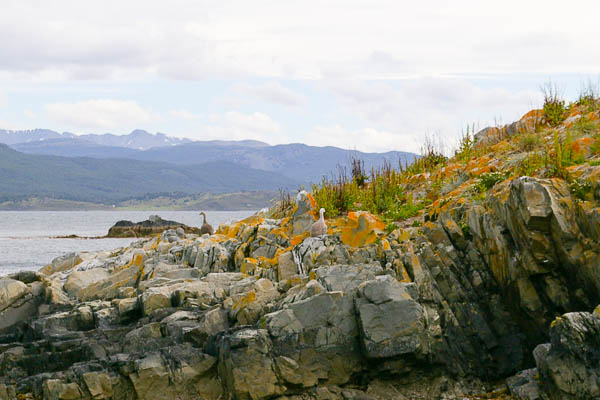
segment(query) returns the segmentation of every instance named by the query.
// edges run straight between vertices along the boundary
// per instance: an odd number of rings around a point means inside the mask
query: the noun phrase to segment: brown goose
[[[206,216],[204,212],[202,212],[199,214],[203,216],[203,223],[200,229],[201,236],[202,235],[207,233],[210,235],[214,234],[214,231],[212,226],[206,222]]]
[[[324,216],[325,210],[326,209],[322,208],[320,210],[320,216],[319,220],[313,223],[310,230],[310,235],[311,237],[315,237],[322,236],[327,234],[327,226],[325,222]]]

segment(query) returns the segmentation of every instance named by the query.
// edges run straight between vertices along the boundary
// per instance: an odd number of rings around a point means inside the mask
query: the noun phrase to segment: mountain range
[[[367,153],[332,147],[316,147],[297,143],[272,146],[259,141],[194,141],[136,130],[127,135],[101,134],[76,135],[43,129],[25,131],[12,131],[0,130],[0,142],[9,145],[0,147],[0,198],[22,198],[28,196],[43,196],[80,201],[113,202],[150,193],[172,192],[191,193],[204,192],[217,193],[261,190],[294,189],[320,181],[322,177],[337,174],[340,167],[349,172],[350,159],[357,158],[363,161],[367,171],[382,164],[386,160],[394,165],[412,162],[417,155],[405,152]]]
[[[257,170],[226,162],[208,162],[182,166],[159,162],[118,159],[97,159],[85,157],[66,157],[24,154],[11,149],[6,145],[0,143],[0,201],[17,200],[31,196],[40,196],[52,198],[108,204],[149,193],[171,192],[190,193],[206,192],[221,193],[255,190],[276,190],[280,188],[291,190],[299,186],[300,182],[273,172]]]
[[[143,130],[135,130],[127,135],[117,135],[109,133],[101,134],[91,134],[77,135],[67,132],[61,133],[46,129],[36,129],[32,130],[0,130],[0,143],[11,145],[20,144],[33,144],[50,140],[60,140],[67,141],[72,140],[73,142],[91,145],[128,148],[130,149],[145,150],[154,147],[158,147],[175,145],[190,142],[190,139],[170,137],[162,133],[152,134]]]

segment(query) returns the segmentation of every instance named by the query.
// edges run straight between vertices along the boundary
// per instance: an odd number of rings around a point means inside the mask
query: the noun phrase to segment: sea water
[[[136,238],[112,239],[75,239],[55,238],[59,236],[76,235],[82,237],[94,237],[106,235],[110,227],[120,220],[128,220],[137,222],[148,219],[153,213],[164,219],[176,221],[191,226],[201,226],[202,218],[197,211],[0,211],[0,276],[21,270],[37,270],[51,262],[54,258],[69,252],[110,250],[129,245]],[[216,230],[219,224],[242,219],[254,213],[253,211],[207,211],[207,220]]]

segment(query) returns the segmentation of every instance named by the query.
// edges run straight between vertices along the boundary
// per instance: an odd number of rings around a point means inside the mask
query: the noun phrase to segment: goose
[[[322,208],[320,210],[320,216],[319,220],[313,223],[310,230],[310,236],[312,237],[316,237],[325,235],[327,232],[327,226],[325,222],[324,216],[325,210],[326,209]]]
[[[209,224],[206,221],[206,216],[204,212],[202,212],[199,214],[203,216],[203,223],[200,229],[200,234],[202,235],[207,233],[211,236],[214,232],[213,227]]]

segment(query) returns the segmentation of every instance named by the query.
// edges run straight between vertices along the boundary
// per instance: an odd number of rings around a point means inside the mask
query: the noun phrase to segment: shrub
[[[353,178],[349,179],[342,168],[339,168],[337,179],[323,178],[320,184],[312,186],[313,195],[318,206],[325,208],[328,218],[350,211],[365,210],[381,216],[384,221],[388,223],[412,217],[425,207],[425,201],[414,202],[411,196],[407,196],[404,192],[404,186],[401,181],[402,175],[391,167],[390,162],[385,162],[380,168],[372,170],[368,180],[362,168],[363,163],[356,160],[353,164]]]
[[[569,184],[569,188],[571,192],[576,198],[581,200],[585,200],[591,192],[592,187],[590,183],[584,180],[578,179],[580,180],[575,180]]]
[[[410,174],[419,174],[423,172],[436,170],[435,169],[444,163],[449,159],[444,155],[443,146],[439,140],[436,142],[433,138],[426,136],[424,141],[425,141],[421,150],[421,157],[415,159],[415,160],[412,164],[405,167],[405,171]]]
[[[560,91],[556,85],[550,81],[540,87],[544,97],[544,103],[543,108],[545,120],[549,125],[554,127],[559,125],[565,118],[567,109],[565,105],[565,102],[560,93]]]
[[[464,161],[469,161],[471,158],[473,149],[474,141],[474,134],[475,128],[474,123],[471,129],[467,124],[466,132],[464,132],[459,141],[458,149],[454,152],[457,159]]]
[[[540,138],[536,134],[532,133],[526,133],[519,136],[518,140],[519,148],[527,152],[531,151],[537,148],[541,143]]]
[[[589,79],[585,84],[581,84],[578,100],[576,101],[576,105],[583,107],[588,111],[596,111],[598,104],[598,99],[600,92],[599,83],[594,83]]]
[[[484,192],[492,188],[495,184],[503,181],[506,179],[506,175],[501,172],[491,172],[489,173],[485,173],[481,174],[478,178],[477,186],[480,192]]]

